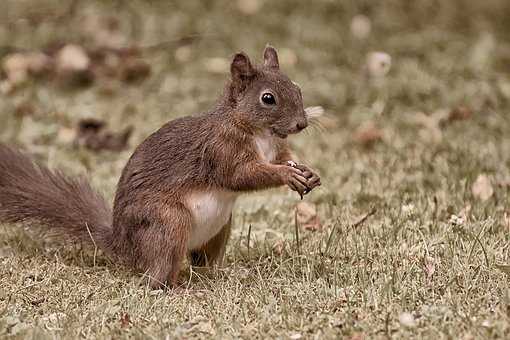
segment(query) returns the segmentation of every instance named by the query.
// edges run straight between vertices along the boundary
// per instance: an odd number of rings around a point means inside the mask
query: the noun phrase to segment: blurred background
[[[102,171],[94,165],[97,161],[109,161],[104,174],[118,174],[131,150],[150,133],[170,119],[207,110],[219,95],[228,73],[230,58],[237,51],[245,51],[255,60],[260,60],[263,47],[269,42],[278,48],[283,70],[303,88],[305,106],[323,106],[327,114],[308,132],[315,137],[298,136],[292,139],[301,158],[318,149],[308,161],[321,168],[333,186],[343,186],[349,177],[357,184],[361,179],[352,177],[353,167],[336,167],[330,163],[342,157],[350,159],[375,147],[381,152],[410,156],[424,148],[454,146],[448,157],[467,163],[480,161],[489,150],[483,146],[505,136],[510,94],[509,2],[494,0],[475,2],[466,0],[442,1],[320,1],[308,2],[249,0],[203,2],[169,1],[6,1],[0,4],[0,56],[2,68],[0,78],[0,138],[5,142],[21,144],[42,158],[77,171]],[[114,184],[106,185],[111,195]],[[111,179],[95,176],[97,181]]]
[[[306,198],[308,205],[297,207],[303,222],[303,248],[314,254],[339,231],[342,242],[335,254],[343,266],[325,262],[317,270],[297,278],[304,294],[311,294],[327,306],[331,293],[324,283],[334,274],[339,286],[360,287],[360,301],[351,296],[352,308],[370,315],[345,322],[344,331],[365,325],[383,328],[397,320],[402,307],[412,310],[424,301],[444,304],[446,310],[433,312],[446,316],[451,310],[479,316],[472,326],[494,317],[493,311],[505,306],[497,304],[506,279],[493,271],[492,263],[508,263],[508,233],[510,226],[507,195],[510,189],[510,0],[436,0],[336,1],[242,0],[228,1],[137,1],[1,0],[0,11],[0,142],[18,145],[45,164],[73,173],[88,173],[94,184],[111,199],[121,170],[136,145],[170,119],[206,111],[220,94],[229,70],[230,59],[236,51],[246,51],[254,61],[260,61],[266,42],[278,48],[281,69],[302,87],[305,106],[322,106],[326,113],[304,133],[289,138],[299,158],[319,170],[323,185]],[[284,189],[268,194],[255,194],[240,201],[234,220],[237,227],[228,255],[230,264],[245,258],[245,238],[249,226],[253,226],[252,236],[262,241],[252,257],[293,248],[295,195]],[[291,314],[273,335],[290,334],[285,330],[303,322],[299,313]],[[0,237],[5,249],[16,248],[22,235],[11,231]],[[348,226],[369,215],[370,226],[350,234]],[[434,319],[434,325],[448,333],[447,317]],[[384,290],[390,275],[395,275],[393,295]],[[485,248],[469,247],[475,234],[480,237]],[[284,274],[274,287],[294,286]],[[261,322],[274,327],[272,318],[255,313]],[[480,293],[473,312],[470,288]],[[465,327],[464,318],[455,313],[454,326]],[[284,299],[277,302],[294,310],[293,302]],[[219,325],[231,318],[227,315],[216,315]],[[99,273],[90,279],[100,281],[111,274]],[[437,286],[421,285],[423,267],[427,281]],[[288,262],[290,274],[299,271],[293,262]],[[208,295],[205,300],[212,305],[219,301]],[[441,300],[445,291],[455,298]],[[241,261],[240,267],[257,268]],[[61,268],[64,283],[67,269]],[[18,267],[28,265],[21,258]],[[3,284],[15,284],[13,277]],[[326,281],[313,281],[314,275]],[[509,328],[500,324],[499,332]]]

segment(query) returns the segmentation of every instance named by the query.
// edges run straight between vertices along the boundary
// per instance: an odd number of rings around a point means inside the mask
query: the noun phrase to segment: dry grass
[[[95,186],[112,199],[118,175],[135,145],[169,119],[205,110],[213,102],[226,75],[221,71],[232,52],[242,49],[257,58],[267,41],[280,49],[284,70],[302,86],[306,105],[323,105],[328,115],[321,128],[291,139],[299,157],[319,170],[324,185],[305,199],[316,204],[323,228],[315,232],[299,229],[300,249],[296,247],[293,209],[299,198],[285,189],[243,197],[236,206],[234,220],[235,230],[227,251],[226,268],[213,272],[199,273],[184,267],[182,272],[183,290],[167,293],[147,290],[145,279],[113,264],[90,251],[43,240],[17,226],[0,227],[0,337],[27,338],[159,338],[172,337],[261,338],[385,338],[509,338],[510,299],[507,273],[509,236],[510,140],[510,43],[508,39],[510,8],[506,1],[423,1],[347,2],[319,1],[295,5],[292,1],[185,2],[55,1],[7,1],[0,3],[0,58],[14,50],[38,49],[56,41],[96,46],[101,33],[98,25],[87,26],[85,17],[109,17],[117,19],[121,44],[144,46],[143,58],[151,64],[152,76],[143,82],[129,85],[117,80],[98,79],[91,87],[71,88],[46,81],[30,81],[12,93],[0,96],[0,140],[23,146],[41,162],[75,173],[88,173]],[[71,146],[67,131],[85,116],[105,119],[114,131],[133,123],[135,131],[128,151],[98,153]],[[393,57],[389,74],[377,80],[366,77],[362,69],[367,52],[384,51]],[[362,12],[372,20],[372,33],[364,40],[353,38],[349,30],[351,17]],[[472,193],[472,185],[481,173],[487,176],[494,193],[485,201]],[[447,119],[449,111],[463,106],[471,116],[458,120]],[[256,3],[263,4],[251,15],[243,14],[238,5]],[[178,46],[179,37],[199,37],[189,45]],[[361,223],[355,223],[374,208],[378,211]]]

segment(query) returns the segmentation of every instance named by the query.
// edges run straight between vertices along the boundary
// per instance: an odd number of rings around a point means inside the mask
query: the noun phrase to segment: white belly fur
[[[198,249],[217,234],[228,221],[230,217],[236,199],[238,195],[237,193],[221,190],[211,190],[193,193],[186,199],[187,205],[191,212],[193,220],[188,246],[188,250]]]
[[[275,160],[276,156],[276,149],[274,137],[268,133],[263,135],[257,136],[254,139],[257,150],[261,158],[265,161],[269,163]]]

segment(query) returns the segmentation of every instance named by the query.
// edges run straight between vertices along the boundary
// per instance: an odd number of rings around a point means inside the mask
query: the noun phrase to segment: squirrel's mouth
[[[274,128],[270,130],[273,136],[274,135],[280,138],[284,139],[288,137],[288,135],[292,134],[296,134],[302,131],[298,129],[292,130],[284,130],[284,131]]]
[[[283,133],[275,129],[272,129],[272,134],[277,136],[278,137],[283,139],[287,138],[288,134],[289,133]]]

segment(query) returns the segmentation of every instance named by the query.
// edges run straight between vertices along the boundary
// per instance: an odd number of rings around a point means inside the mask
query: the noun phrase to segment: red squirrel
[[[302,196],[320,184],[320,177],[307,166],[294,163],[286,137],[306,129],[308,123],[299,87],[280,71],[277,51],[268,45],[263,52],[263,65],[253,65],[245,53],[236,53],[231,63],[231,77],[215,107],[201,115],[183,117],[168,122],[142,142],[136,149],[123,170],[118,185],[112,210],[103,197],[94,190],[85,178],[79,177],[74,178],[34,163],[22,153],[0,143],[0,222],[22,222],[43,228],[47,233],[66,238],[71,241],[89,243],[101,249],[112,259],[149,275],[151,287],[175,286],[182,261],[188,256],[193,267],[209,265],[222,258],[231,230],[232,209],[237,197],[243,193],[287,185]]]

